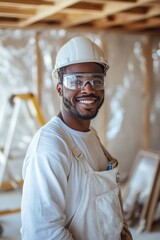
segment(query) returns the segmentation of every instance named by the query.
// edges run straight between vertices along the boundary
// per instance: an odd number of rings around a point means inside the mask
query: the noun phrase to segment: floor
[[[0,239],[9,240],[20,240],[20,227],[21,223],[20,216],[20,212],[16,212],[18,213],[9,214],[1,215],[0,213],[0,225],[1,225],[3,229],[3,233],[0,237]],[[17,209],[17,211],[20,207],[21,199],[21,191],[17,190],[13,190],[15,191],[1,191],[0,194],[0,212],[7,211],[12,210],[10,211]]]
[[[3,228],[3,233],[0,237],[0,240],[19,240],[21,239],[20,234],[20,230],[21,222],[20,213],[21,212],[7,215],[0,216],[0,223]],[[21,196],[21,192],[19,191],[10,191],[0,192],[0,207],[2,212],[2,210],[11,209],[15,209],[20,206]],[[152,232],[145,232],[139,233],[135,230],[137,229],[130,229],[132,233],[133,237],[133,239],[140,240],[159,240],[160,238],[160,222],[156,222],[153,227],[153,228]]]

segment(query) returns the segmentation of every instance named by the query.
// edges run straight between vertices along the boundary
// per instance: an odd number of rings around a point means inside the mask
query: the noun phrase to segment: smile
[[[91,104],[95,102],[95,100],[81,100],[78,102],[85,104]]]
[[[83,97],[85,96],[78,98],[75,99],[79,102],[79,103],[88,105],[91,104],[95,103],[98,99],[98,97],[93,96]]]

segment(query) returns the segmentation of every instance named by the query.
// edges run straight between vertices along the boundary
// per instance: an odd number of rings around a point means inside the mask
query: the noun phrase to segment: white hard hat
[[[108,64],[101,49],[93,42],[89,39],[83,36],[79,36],[73,38],[60,48],[60,49],[57,55],[54,69],[52,73],[53,78],[57,78],[57,69],[73,64],[79,63],[90,62],[95,62],[101,64],[108,70],[109,68]]]

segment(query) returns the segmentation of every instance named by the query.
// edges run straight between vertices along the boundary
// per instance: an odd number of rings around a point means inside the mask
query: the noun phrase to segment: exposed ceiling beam
[[[20,27],[25,27],[29,25],[30,24],[32,24],[39,21],[52,15],[69,6],[76,3],[76,2],[80,2],[77,0],[66,0],[64,1],[60,1],[56,3],[53,7],[51,7],[48,9],[47,10],[45,9],[41,11],[37,11],[37,12],[33,17],[26,19],[28,20],[22,21],[17,25]]]
[[[146,29],[156,30],[160,29],[157,23],[160,18],[160,0],[3,0],[5,1],[0,0],[0,28],[6,28],[24,29],[40,27],[41,26],[45,28],[76,28],[82,29],[82,28],[95,30],[93,29],[108,29],[113,30],[117,29],[123,31],[124,29],[134,31],[141,29],[142,32]]]

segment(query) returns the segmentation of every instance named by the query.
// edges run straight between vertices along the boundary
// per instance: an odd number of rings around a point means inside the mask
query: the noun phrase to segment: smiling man
[[[97,135],[96,130],[91,127],[91,121],[97,114],[104,101],[104,92],[106,80],[106,74],[109,68],[106,60],[101,49],[93,42],[88,38],[79,36],[72,39],[63,46],[62,46],[57,55],[55,66],[53,73],[54,81],[58,80],[57,85],[57,92],[61,98],[61,109],[58,115],[54,117],[36,133],[30,145],[24,161],[23,170],[24,183],[22,201],[22,226],[21,230],[22,236],[22,240],[83,240],[109,240],[132,239],[131,235],[123,218],[118,180],[117,160],[112,157],[102,145]]]

